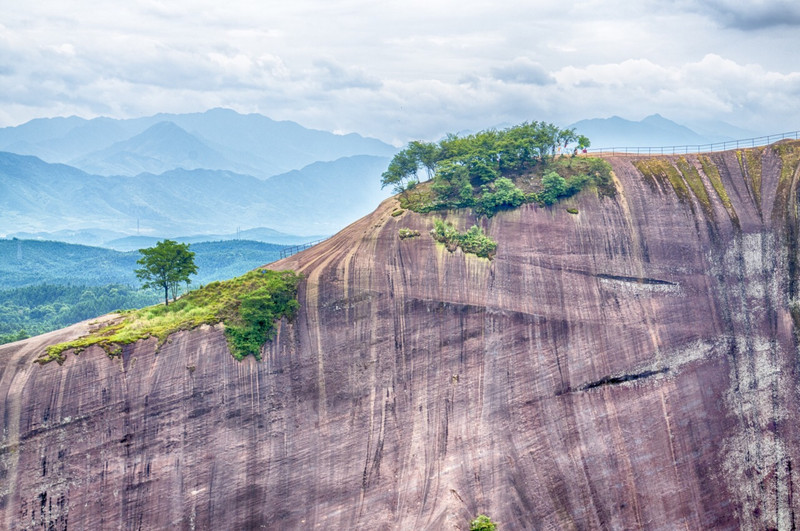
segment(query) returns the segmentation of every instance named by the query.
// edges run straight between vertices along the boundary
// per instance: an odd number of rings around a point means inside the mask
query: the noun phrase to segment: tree
[[[564,179],[555,172],[551,171],[544,175],[542,182],[543,188],[538,197],[539,201],[546,205],[551,205],[558,201],[558,199],[567,195],[568,187],[565,179]]]
[[[388,185],[392,185],[393,189],[396,193],[405,192],[407,188],[407,182],[416,174],[417,168],[417,164],[412,154],[408,150],[404,150],[397,153],[389,164],[387,171],[382,174],[382,188]]]
[[[406,149],[410,156],[416,163],[418,168],[420,165],[426,169],[427,179],[430,180],[433,176],[436,170],[437,165],[440,156],[439,149],[435,144],[418,141],[411,141]]]
[[[168,239],[157,243],[154,247],[138,250],[143,256],[136,262],[143,268],[134,270],[137,278],[144,281],[143,288],[164,289],[165,305],[168,305],[170,289],[174,299],[177,295],[177,290],[180,283],[184,282],[188,285],[191,281],[189,276],[197,273],[197,268],[193,261],[195,253],[189,250],[189,244],[181,244]]]

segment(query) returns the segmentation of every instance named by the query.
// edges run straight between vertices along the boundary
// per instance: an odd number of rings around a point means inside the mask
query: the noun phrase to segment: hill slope
[[[85,333],[88,323],[0,348],[0,414],[8,428],[1,433],[3,491],[0,516],[9,528],[23,525],[95,528],[105,526],[254,528],[266,524],[288,528],[464,528],[477,513],[486,513],[509,529],[613,528],[626,529],[790,528],[800,523],[800,497],[794,494],[800,446],[796,358],[797,230],[796,198],[800,142],[703,156],[609,159],[618,180],[615,199],[583,192],[564,203],[544,208],[529,204],[482,221],[463,211],[445,214],[461,230],[478,221],[499,245],[493,261],[446,250],[426,235],[437,215],[393,214],[397,204],[393,199],[324,243],[270,266],[301,271],[300,313],[292,323],[282,322],[276,339],[265,347],[262,362],[232,360],[220,326],[179,332],[157,352],[154,339],[130,345],[114,360],[97,348],[67,357],[65,364],[32,365],[45,345]],[[419,230],[420,237],[399,240],[399,228]]]
[[[144,234],[169,235],[233,232],[240,228],[268,227],[285,232],[304,235],[330,234],[367,213],[389,193],[380,189],[380,175],[388,163],[386,158],[363,155],[312,164],[305,168],[263,180],[229,171],[196,169],[179,169],[157,174],[142,173],[133,177],[91,175],[67,165],[46,163],[37,158],[0,152],[0,229],[7,233],[91,229],[113,230],[134,233],[139,225]]]

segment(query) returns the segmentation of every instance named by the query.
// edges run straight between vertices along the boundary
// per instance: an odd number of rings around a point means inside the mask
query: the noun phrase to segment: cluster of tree
[[[116,284],[101,286],[85,286],[41,284],[31,286],[0,291],[0,344],[15,341],[68,326],[72,324],[117,310],[136,308],[153,304],[159,299],[151,292],[143,292],[133,287]]]
[[[552,204],[551,199],[566,196],[577,187],[593,182],[594,175],[590,173],[572,183],[565,183],[564,190],[559,190],[560,182],[551,178],[546,182],[542,179],[548,172],[557,174],[562,165],[556,157],[560,152],[576,154],[590,145],[589,139],[571,129],[560,129],[552,124],[540,122],[527,122],[502,130],[489,130],[466,136],[449,135],[438,143],[414,141],[396,155],[382,176],[382,186],[392,186],[395,192],[402,193],[410,208],[419,211],[464,207],[473,207],[481,214],[491,215],[500,209],[517,207],[525,202],[537,201],[543,204]],[[515,185],[514,179],[522,175],[537,173],[540,179],[540,189],[524,192]],[[432,181],[425,195],[419,191],[412,193],[424,178]]]
[[[576,134],[575,129],[560,129],[553,124],[533,121],[524,123],[502,130],[489,130],[462,137],[451,134],[437,144],[418,141],[411,141],[406,148],[395,155],[386,171],[382,175],[383,187],[391,185],[398,194],[421,182],[420,172],[424,170],[427,180],[442,173],[448,174],[462,173],[470,180],[485,184],[493,181],[503,174],[523,171],[535,164],[549,161],[562,149],[566,152],[571,144],[575,144],[573,151],[586,149],[590,144],[589,138]]]

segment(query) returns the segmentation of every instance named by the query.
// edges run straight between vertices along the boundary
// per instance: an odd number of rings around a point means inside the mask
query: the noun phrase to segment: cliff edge
[[[97,347],[41,367],[33,363],[47,344],[84,334],[90,323],[0,347],[0,527],[11,529],[199,528],[466,529],[470,519],[483,512],[508,529],[788,529],[798,525],[800,502],[794,492],[800,451],[797,336],[797,189],[800,142],[784,142],[763,148],[702,155],[658,157],[610,156],[617,192],[613,199],[586,191],[548,208],[530,204],[479,220],[468,210],[423,214],[399,210],[394,198],[325,242],[268,267],[302,272],[299,316],[280,325],[275,340],[265,346],[262,361],[232,359],[220,325],[176,333],[157,351],[154,338],[127,346],[116,360]],[[493,260],[446,249],[427,234],[440,216],[463,230],[477,222],[499,244]],[[420,237],[399,239],[400,228],[420,231]]]

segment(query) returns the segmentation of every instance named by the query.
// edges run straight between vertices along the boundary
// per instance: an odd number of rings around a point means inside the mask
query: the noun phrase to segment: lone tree
[[[197,273],[197,268],[194,262],[195,253],[189,250],[189,244],[180,244],[171,240],[159,241],[154,247],[138,250],[143,256],[136,262],[143,267],[134,271],[138,279],[145,281],[142,288],[164,288],[165,305],[168,305],[170,289],[175,299],[179,284],[184,282],[188,285],[191,281],[189,276]]]

